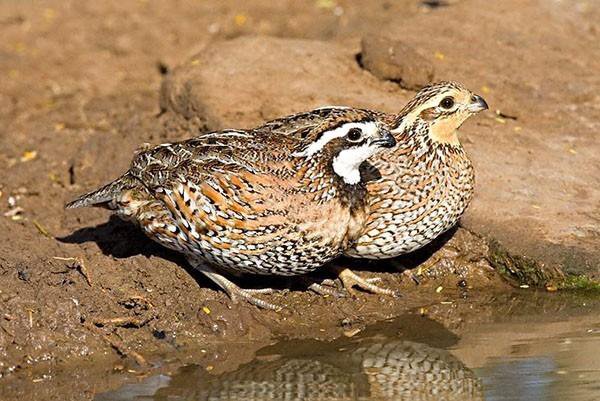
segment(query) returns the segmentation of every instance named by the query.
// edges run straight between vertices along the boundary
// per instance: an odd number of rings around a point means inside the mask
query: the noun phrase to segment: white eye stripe
[[[399,125],[392,129],[391,130],[392,133],[400,133],[411,126],[418,117],[422,111],[432,108],[440,109],[444,112],[453,112],[458,108],[456,98],[456,91],[452,90],[444,90],[443,92],[437,93],[426,101],[417,105],[408,112],[402,119]],[[449,96],[454,97],[455,103],[453,107],[449,109],[441,109],[440,104],[441,100]]]
[[[366,137],[374,136],[379,130],[375,122],[361,122],[359,123],[346,123],[332,130],[326,132],[316,141],[311,144],[305,149],[303,151],[294,153],[293,156],[298,157],[309,157],[317,153],[324,148],[325,145],[334,139],[343,137],[353,128],[360,128],[363,132],[363,136]]]

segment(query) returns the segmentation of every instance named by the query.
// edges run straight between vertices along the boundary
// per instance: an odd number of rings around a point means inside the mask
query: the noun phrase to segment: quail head
[[[349,256],[373,259],[391,258],[419,249],[456,224],[471,201],[474,185],[474,174],[472,165],[458,139],[458,128],[470,117],[488,108],[486,102],[480,97],[456,82],[441,82],[422,88],[398,114],[387,114],[370,111],[386,124],[395,136],[399,145],[391,151],[378,154],[361,167],[361,178],[366,182],[369,214],[361,235],[344,253]],[[267,122],[264,126],[274,133],[297,136],[330,115],[348,109],[344,107],[327,107]],[[392,292],[361,278],[346,268],[340,271],[340,278],[347,289],[354,285],[375,293],[388,294]]]
[[[312,271],[339,255],[361,234],[366,217],[366,193],[359,170],[362,163],[381,150],[395,145],[394,137],[367,111],[347,109],[331,113],[295,138],[291,136],[275,136],[264,130],[228,130],[209,133],[177,143],[160,145],[136,154],[129,170],[116,180],[67,204],[67,208],[101,206],[115,211],[120,217],[137,223],[150,238],[169,248],[184,253],[191,264],[225,290],[234,301],[241,298],[261,307],[276,309],[274,305],[255,297],[254,293],[266,293],[269,289],[247,290],[241,289],[222,275],[222,270],[265,275],[298,275]]]

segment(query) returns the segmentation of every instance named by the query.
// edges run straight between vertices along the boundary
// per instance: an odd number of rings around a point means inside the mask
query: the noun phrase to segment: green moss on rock
[[[526,256],[512,254],[501,244],[497,240],[491,239],[488,244],[489,248],[487,259],[494,269],[504,278],[512,284],[516,286],[523,285],[528,285],[534,287],[544,287],[552,282],[562,281],[564,277],[563,273],[557,268],[548,267],[542,262]]]
[[[560,283],[559,288],[566,290],[581,292],[588,294],[600,295],[600,282],[591,279],[585,276],[581,275],[572,275],[568,276]]]

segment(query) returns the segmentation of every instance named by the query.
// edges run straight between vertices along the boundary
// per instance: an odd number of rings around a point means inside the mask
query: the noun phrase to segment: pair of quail
[[[488,108],[484,100],[457,83],[443,82],[424,87],[396,116],[368,110],[340,107],[327,107],[274,120],[250,130],[227,130],[208,133],[177,143],[160,145],[136,154],[128,171],[116,180],[67,204],[68,208],[99,206],[109,208],[122,218],[137,223],[150,238],[169,248],[184,253],[190,263],[225,290],[234,301],[240,298],[260,307],[273,309],[277,307],[255,296],[271,289],[242,290],[222,274],[239,272],[263,275],[300,275],[313,271],[340,255],[374,259],[391,258],[420,248],[457,223],[472,198],[474,178],[472,166],[457,138],[457,130],[467,118]],[[356,285],[372,292],[392,294],[345,268],[339,275],[346,289]]]

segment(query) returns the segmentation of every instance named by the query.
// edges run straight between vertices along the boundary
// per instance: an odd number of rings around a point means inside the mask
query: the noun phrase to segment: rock
[[[241,128],[256,125],[269,119],[326,105],[341,105],[371,108],[396,113],[410,97],[410,93],[402,91],[395,85],[381,81],[363,71],[356,62],[352,51],[335,44],[312,40],[283,39],[268,37],[241,37],[233,40],[213,43],[169,74],[163,82],[160,99],[161,110],[167,112],[166,121],[175,116],[184,118],[183,126],[198,126],[204,129]],[[170,126],[182,125],[181,121],[167,121]]]
[[[361,42],[361,49],[360,60],[363,67],[377,77],[384,80],[390,80],[399,83],[400,86],[406,89],[417,90],[431,82],[434,77],[434,67],[429,61],[419,54],[410,46],[400,41],[377,35],[364,36]]]

